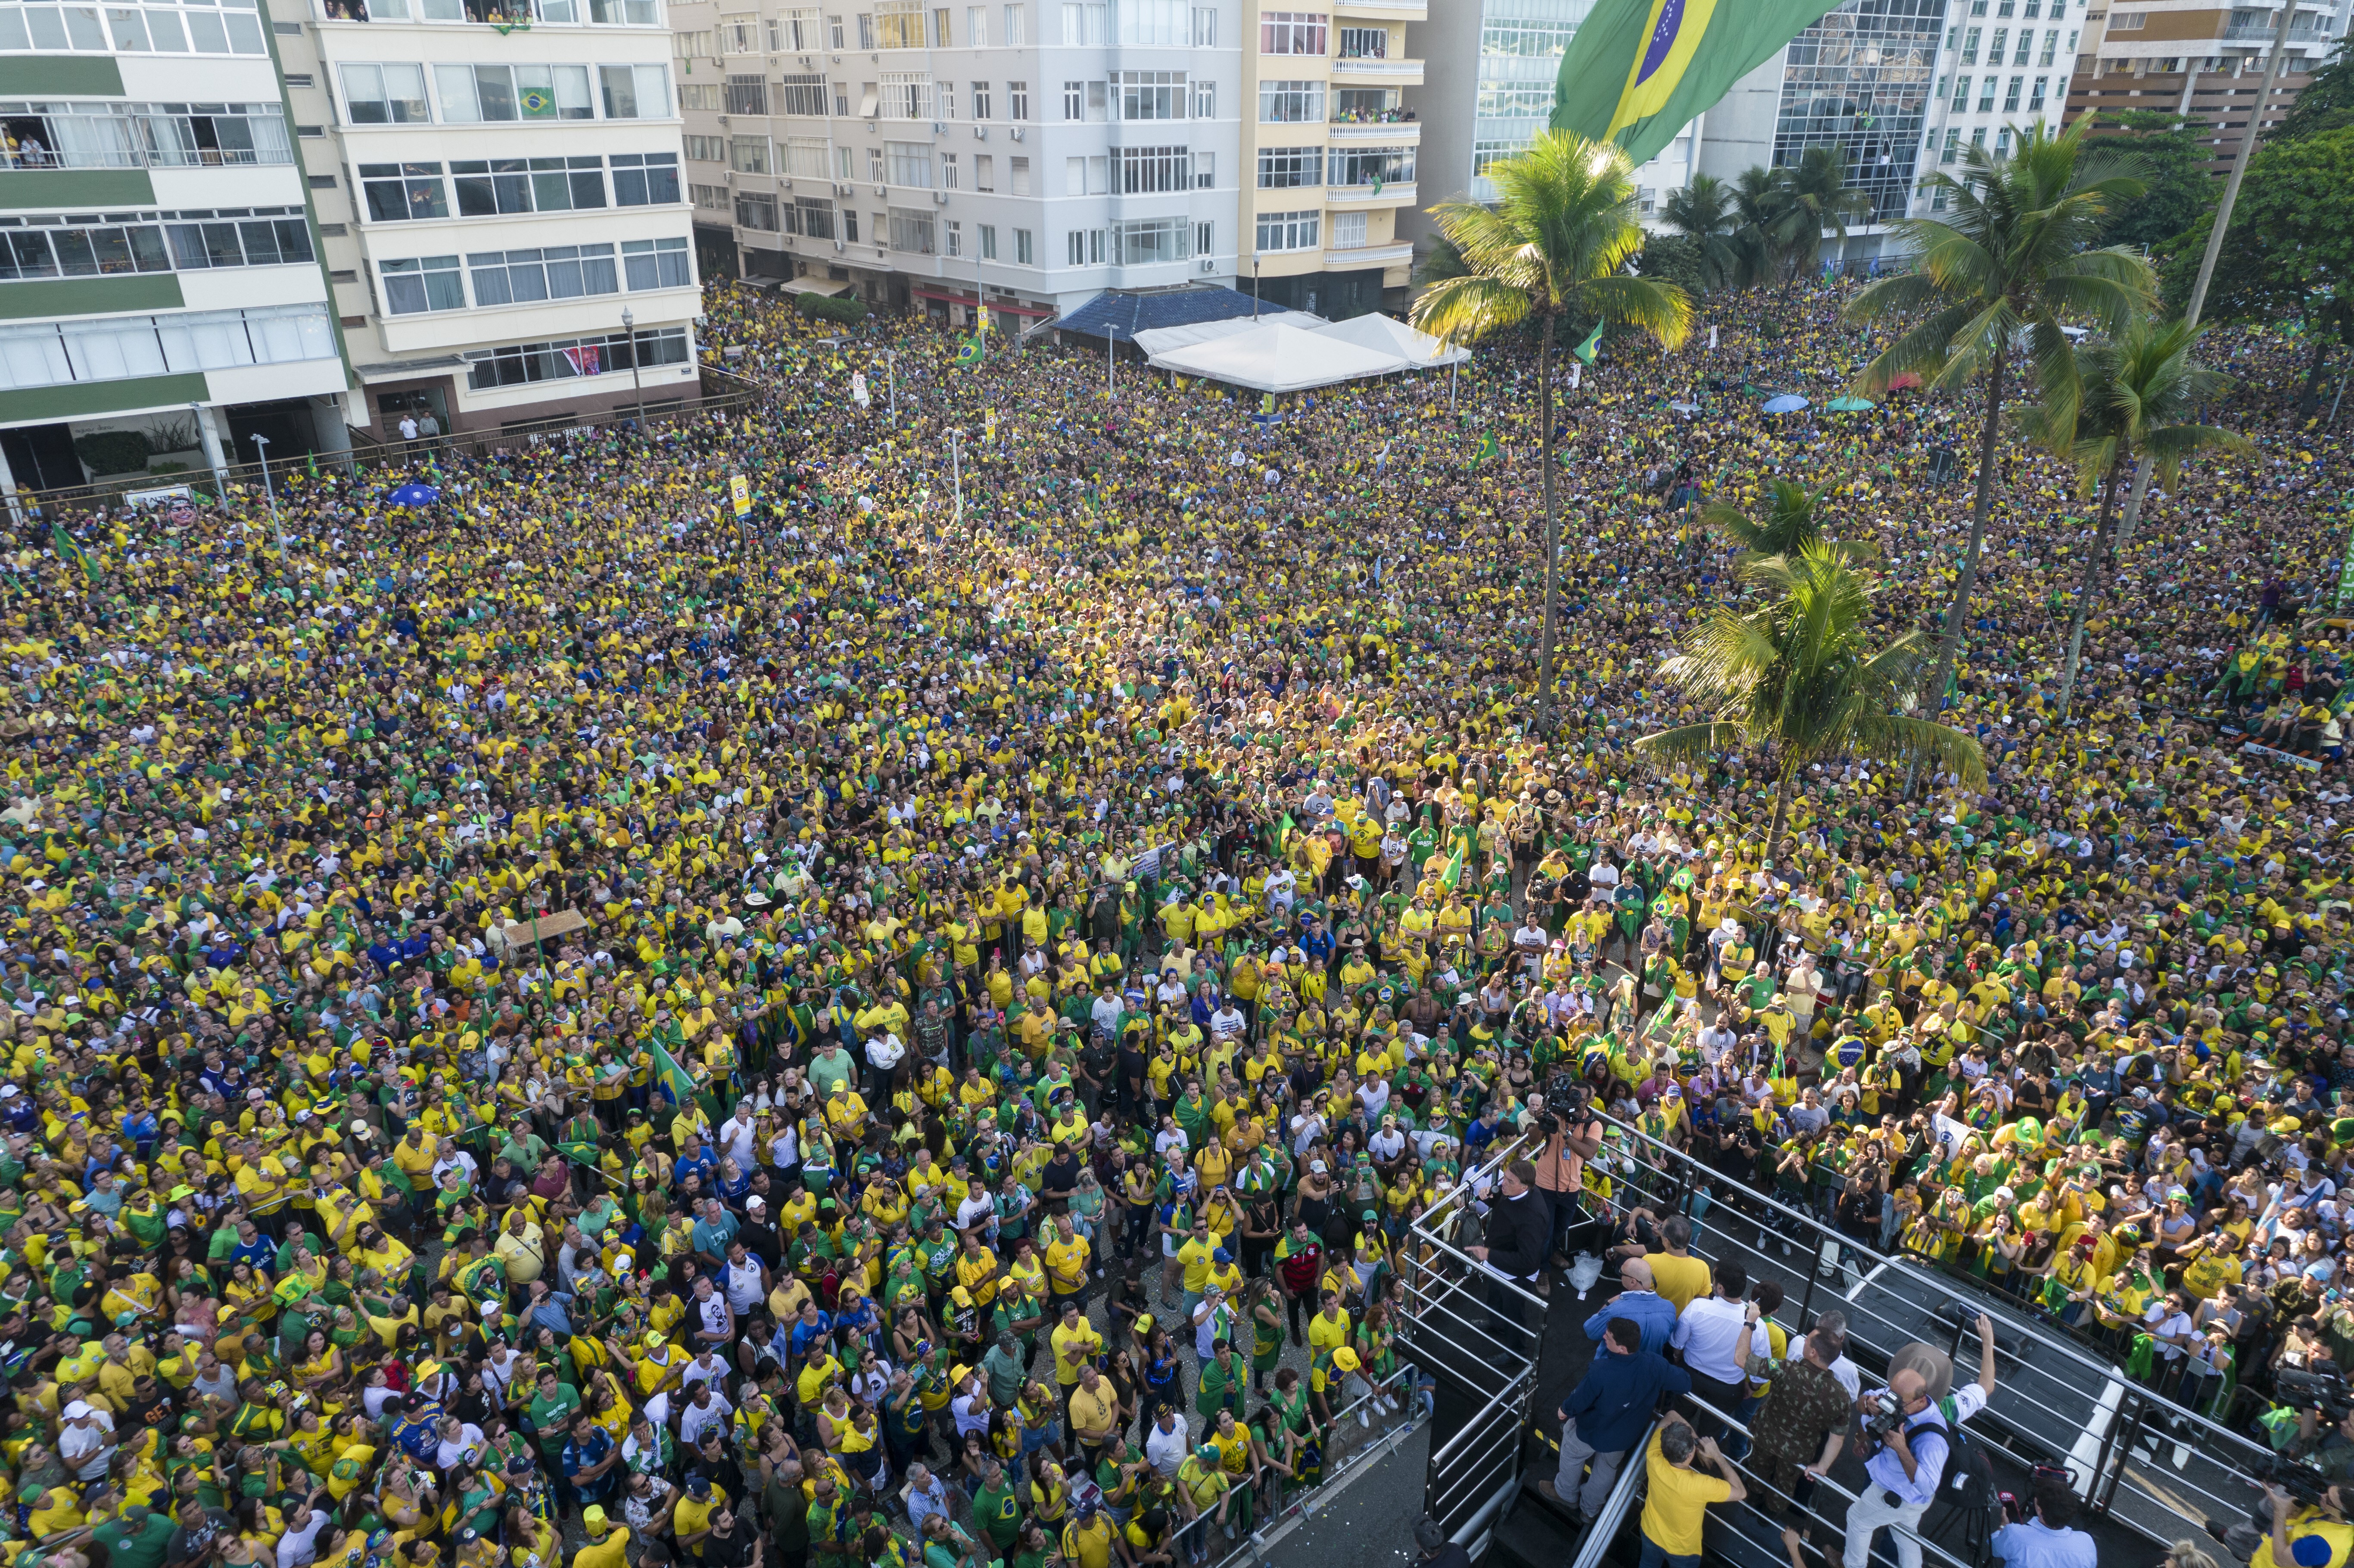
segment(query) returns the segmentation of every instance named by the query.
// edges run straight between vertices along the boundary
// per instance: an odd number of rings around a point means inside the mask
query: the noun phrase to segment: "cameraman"
[[[1928,1393],[1922,1372],[1907,1366],[1893,1372],[1885,1393],[1894,1397],[1894,1417],[1884,1432],[1875,1432],[1870,1422],[1880,1413],[1881,1393],[1874,1392],[1858,1402],[1859,1412],[1867,1417],[1861,1441],[1870,1453],[1865,1467],[1870,1483],[1849,1509],[1844,1550],[1845,1568],[1869,1568],[1872,1538],[1881,1528],[1890,1528],[1899,1568],[1920,1568],[1923,1556],[1916,1530],[1926,1507],[1935,1499],[1951,1446],[1946,1419]]]
[[[2007,1523],[1994,1533],[1990,1543],[1995,1553],[2010,1568],[2099,1568],[2096,1548],[2090,1535],[2070,1526],[2079,1508],[2078,1497],[2057,1478],[2038,1478],[2033,1483],[2023,1520]]]
[[[1590,1108],[1588,1086],[1574,1083],[1558,1101],[1539,1100],[1533,1127],[1545,1139],[1533,1160],[1536,1194],[1547,1206],[1553,1266],[1566,1266],[1569,1260],[1563,1246],[1567,1232],[1585,1217],[1579,1203],[1585,1162],[1600,1150],[1603,1128],[1600,1118]]]
[[[2272,1484],[2264,1488],[2272,1510],[2271,1533],[2255,1548],[2248,1568],[2346,1568],[2354,1552],[2354,1524],[2349,1524],[2345,1514],[2342,1489],[2334,1482],[2324,1489],[2315,1503],[2298,1505],[2288,1492]]]

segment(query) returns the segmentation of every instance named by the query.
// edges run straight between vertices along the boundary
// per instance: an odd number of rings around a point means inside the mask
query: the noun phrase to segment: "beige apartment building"
[[[2297,0],[2286,46],[2288,58],[2260,116],[2254,113],[2280,15],[2281,0],[2248,0],[2221,5],[2211,0],[2096,0],[2088,14],[2065,108],[2068,122],[2102,111],[2149,110],[2178,114],[2206,124],[2216,172],[2228,168],[2253,117],[2267,129],[2286,113],[2319,63],[2338,46],[2347,28],[2348,0]]]

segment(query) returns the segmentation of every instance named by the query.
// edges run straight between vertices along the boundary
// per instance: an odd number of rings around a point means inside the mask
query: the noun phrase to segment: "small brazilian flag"
[[[98,567],[81,546],[68,534],[61,524],[53,524],[51,538],[53,546],[62,560],[79,567],[91,582],[97,581],[101,575]]]
[[[955,366],[961,368],[969,368],[978,366],[983,358],[984,346],[981,338],[977,335],[967,340],[960,347],[954,360]]]
[[[1440,880],[1442,887],[1450,891],[1458,887],[1465,866],[1465,857],[1462,850],[1458,848],[1450,858],[1441,874]]]
[[[1578,360],[1589,366],[1595,363],[1599,344],[1604,329],[1604,323],[1597,321],[1592,332],[1587,338],[1572,351]]]
[[[692,1077],[659,1040],[650,1043],[653,1082],[674,1105],[683,1107],[692,1102],[695,1093],[695,1086]]]
[[[1477,460],[1481,461],[1496,456],[1500,449],[1500,443],[1493,432],[1483,432],[1479,440],[1475,455]]]

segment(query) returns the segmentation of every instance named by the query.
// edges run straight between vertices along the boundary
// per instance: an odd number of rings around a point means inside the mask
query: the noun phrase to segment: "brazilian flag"
[[[971,368],[981,364],[984,353],[984,345],[980,336],[976,335],[965,341],[954,359],[954,365],[960,368]]]
[[[1493,432],[1483,432],[1479,439],[1475,454],[1477,460],[1482,461],[1497,455],[1500,449],[1500,443]]]
[[[1592,332],[1585,340],[1575,347],[1572,352],[1580,362],[1589,366],[1595,364],[1605,323],[1598,320]]]
[[[695,1095],[695,1085],[694,1079],[660,1041],[650,1042],[652,1083],[676,1106],[683,1107],[693,1102]]]
[[[62,560],[80,568],[90,581],[95,582],[101,577],[99,568],[82,546],[66,531],[60,523],[52,526],[51,543]]]
[[[1714,106],[1736,79],[1761,64],[1830,10],[1838,0],[1597,0],[1564,53],[1551,128],[1618,143],[1637,166],[1650,159],[1695,117]]]

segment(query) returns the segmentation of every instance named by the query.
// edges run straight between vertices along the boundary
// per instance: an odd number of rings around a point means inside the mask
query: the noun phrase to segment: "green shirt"
[[[577,1392],[559,1383],[553,1397],[545,1394],[535,1395],[527,1406],[527,1413],[537,1433],[542,1452],[550,1456],[559,1456],[569,1436],[568,1425],[571,1417],[581,1409],[581,1401]]]

